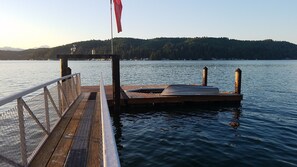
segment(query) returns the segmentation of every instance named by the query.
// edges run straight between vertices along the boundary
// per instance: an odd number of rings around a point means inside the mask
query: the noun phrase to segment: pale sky
[[[145,39],[149,39],[159,37],[227,37],[232,39],[247,40],[258,40],[271,39],[279,41],[288,41],[297,44],[297,0],[122,0],[123,7],[122,18],[122,24],[123,32],[117,34],[114,16],[113,19],[114,37],[129,37]],[[52,47],[80,41],[95,39],[103,40],[110,39],[110,9],[109,0],[0,0],[0,47],[6,46],[26,49],[38,47],[45,45]]]

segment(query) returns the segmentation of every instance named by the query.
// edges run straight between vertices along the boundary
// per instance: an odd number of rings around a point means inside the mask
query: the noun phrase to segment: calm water
[[[123,61],[121,65],[121,84],[176,84],[180,83],[191,84],[199,84],[201,80],[201,73],[204,66],[209,67],[209,85],[216,86],[223,91],[232,91],[234,87],[234,72],[237,67],[241,68],[243,72],[242,84],[242,92],[244,96],[241,108],[208,108],[210,109],[183,107],[151,109],[132,109],[121,114],[120,119],[115,119],[114,126],[122,166],[228,166],[297,166],[297,83],[297,61]],[[0,61],[0,98],[15,92],[59,77],[59,61]],[[73,72],[80,72],[82,76],[82,85],[89,85],[99,84],[99,76],[102,71],[107,85],[111,83],[111,62],[93,61],[71,61],[69,65]],[[236,122],[241,125],[236,128],[229,126],[229,122]]]

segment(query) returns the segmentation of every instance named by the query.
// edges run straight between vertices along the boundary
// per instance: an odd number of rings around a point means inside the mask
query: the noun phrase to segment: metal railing
[[[48,137],[54,128],[59,122],[62,117],[79,96],[81,93],[81,85],[80,74],[73,74],[42,84],[5,98],[0,99],[0,166],[27,166]],[[15,106],[12,108],[7,110],[6,104],[8,106]]]
[[[101,113],[102,131],[102,135],[103,155],[103,163],[104,167],[120,167],[120,163],[118,153],[116,144],[112,127],[110,114],[107,102],[106,96],[103,79],[102,75],[101,73],[100,88],[100,93],[101,109]]]

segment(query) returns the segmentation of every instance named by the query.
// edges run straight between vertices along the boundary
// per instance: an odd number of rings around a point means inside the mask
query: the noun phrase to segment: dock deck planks
[[[102,133],[101,114],[100,99],[100,95],[98,92],[97,94],[95,106],[95,110],[96,108],[94,115],[92,122],[93,122],[91,128],[91,134],[89,142],[89,152],[88,157],[87,166],[99,166],[97,167],[103,166],[103,159],[102,154],[103,156],[102,149]]]
[[[66,162],[67,156],[72,144],[73,140],[74,137],[80,121],[85,109],[90,93],[84,93],[83,96],[84,96],[82,101],[80,105],[77,109],[72,118],[70,122],[66,128],[64,133],[55,149],[55,150],[47,164],[48,167],[60,167],[64,166],[65,162]]]
[[[87,94],[83,94],[74,104],[64,116],[56,127],[53,131],[49,136],[47,140],[43,145],[37,154],[32,160],[29,166],[35,167],[46,166],[47,166],[48,163],[50,159],[54,158],[52,162],[54,162],[58,163],[62,161],[61,158],[63,155],[61,151],[60,154],[59,156],[57,152],[57,144],[62,142],[60,141],[66,138],[62,137],[65,133],[65,131],[70,124],[70,128],[71,127],[71,123],[70,123],[75,114],[78,110],[82,110],[83,107],[84,109],[85,102],[84,97]],[[61,147],[67,146],[62,144]],[[57,156],[52,156],[52,155],[56,155]]]
[[[91,92],[83,92],[81,96],[77,101],[64,116],[60,122],[49,137],[48,139],[36,156],[31,162],[29,166],[36,167],[45,166],[52,167],[75,166],[102,166],[102,151],[99,151],[102,149],[101,134],[101,126],[100,99],[99,94],[96,99],[89,99]],[[83,154],[78,154],[77,149],[84,149],[85,153]]]
[[[91,94],[87,102],[85,110],[82,116],[78,126],[77,130],[73,139],[72,145],[68,154],[67,159],[65,165],[67,167],[83,167],[87,165],[88,153],[89,146],[88,148],[89,143],[91,128],[92,120],[95,107],[95,99],[90,99],[93,97],[91,96],[96,96],[96,93],[91,93]]]
[[[103,166],[102,145],[102,137],[101,112],[100,105],[99,86],[83,86],[81,95],[78,99],[64,116],[51,134],[46,142],[31,162],[30,166],[36,167],[45,166],[51,167],[74,166]],[[239,104],[242,99],[242,94],[227,93],[222,93],[215,95],[187,96],[162,96],[158,93],[148,93],[126,92],[126,90],[144,88],[166,88],[168,85],[147,85],[145,86],[141,85],[137,86],[121,86],[121,105],[156,104],[154,103],[166,104],[171,103],[196,102],[200,103],[211,102],[220,102],[225,103],[230,102],[234,102]],[[112,97],[112,85],[105,86],[107,99],[112,106],[113,95]],[[75,151],[76,148],[85,150],[85,154],[76,154]]]

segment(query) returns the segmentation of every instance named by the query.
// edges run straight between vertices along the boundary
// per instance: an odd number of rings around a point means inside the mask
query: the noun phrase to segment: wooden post
[[[208,70],[208,68],[206,67],[203,68],[202,81],[202,86],[207,86]]]
[[[68,75],[69,70],[68,67],[68,59],[66,58],[62,58],[60,59],[61,69],[61,77],[63,77],[67,75]]]
[[[112,55],[112,77],[113,93],[114,107],[114,111],[117,112],[121,111],[120,110],[120,67],[119,56],[117,55]]]
[[[241,77],[242,71],[238,68],[237,70],[236,68],[235,75],[235,94],[241,94]]]

